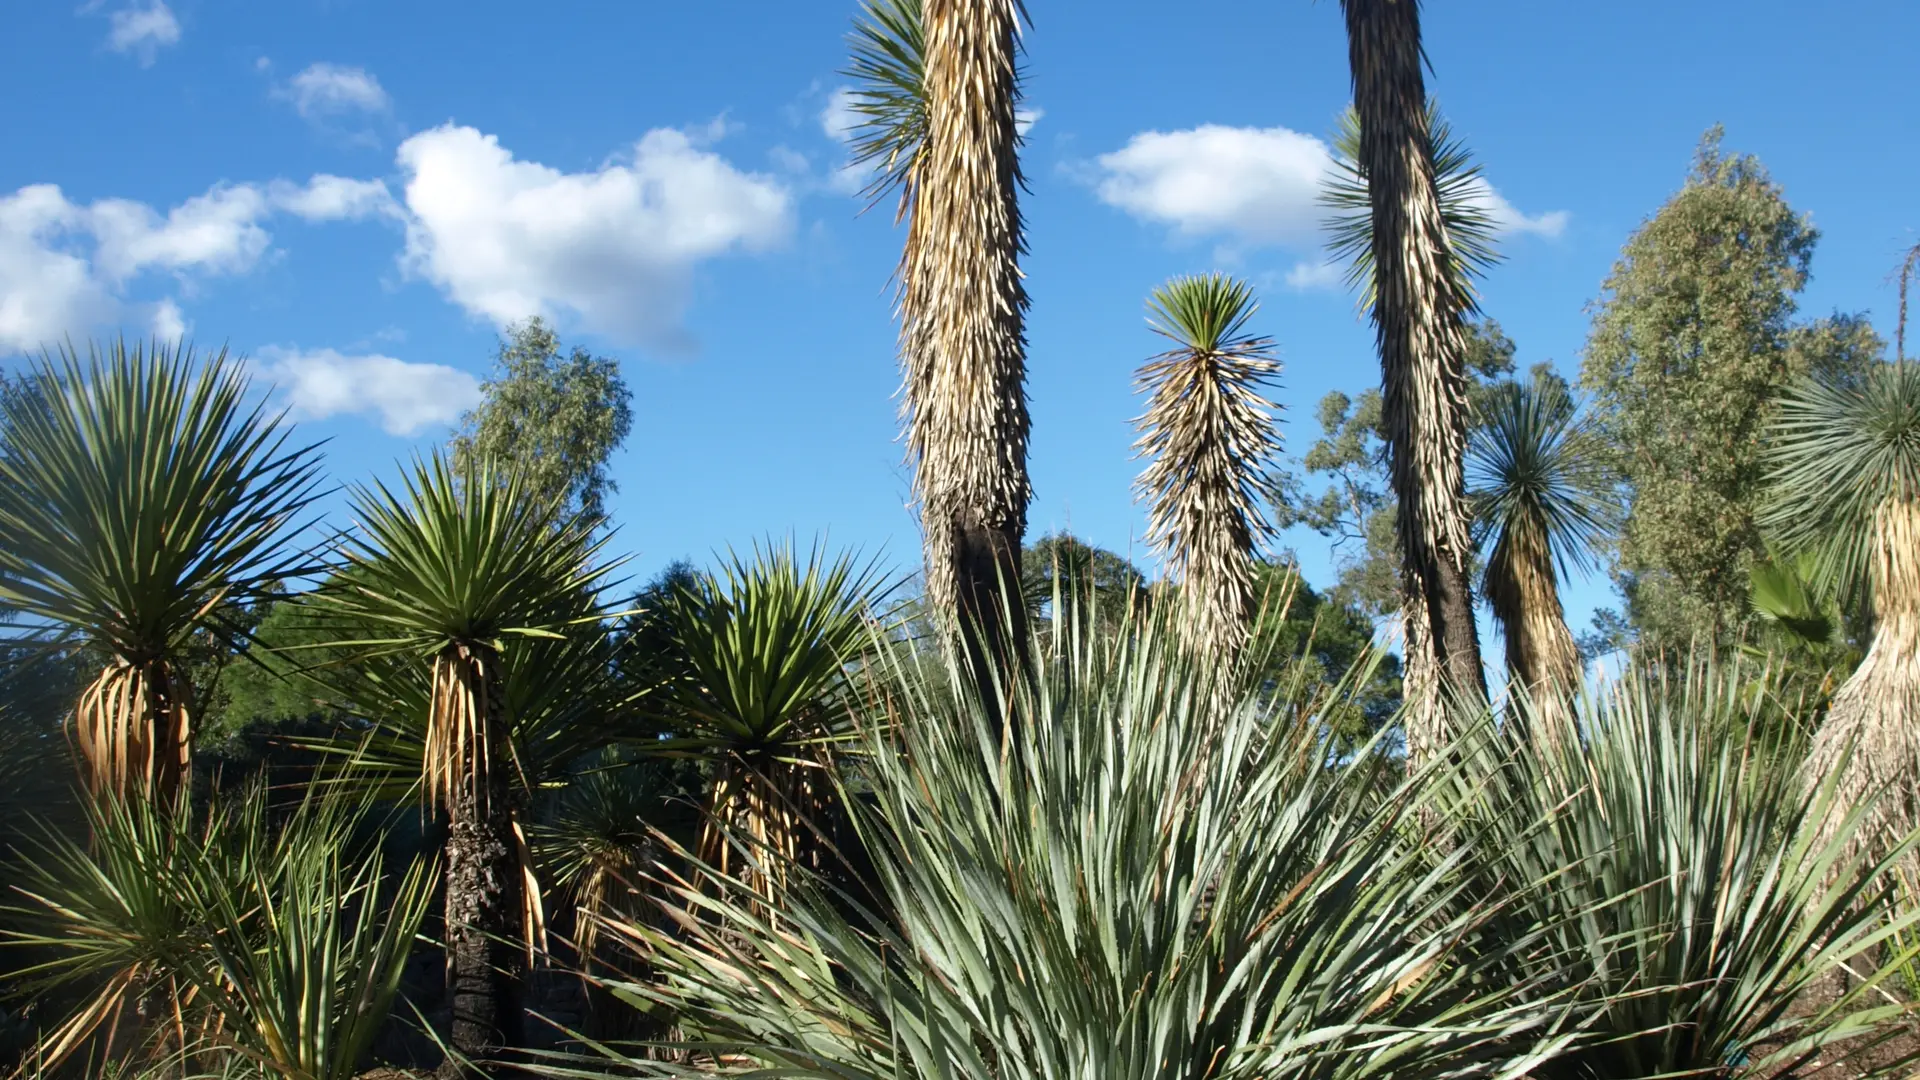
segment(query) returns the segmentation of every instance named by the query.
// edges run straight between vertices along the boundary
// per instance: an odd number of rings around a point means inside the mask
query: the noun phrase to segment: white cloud
[[[267,250],[271,236],[257,223],[269,209],[262,191],[249,185],[218,185],[203,195],[192,198],[169,211],[164,217],[143,203],[122,199],[103,199],[89,207],[90,229],[98,243],[95,265],[111,282],[119,283],[150,267],[174,271],[199,270],[214,273],[240,272],[252,267]]]
[[[736,250],[762,250],[781,242],[791,230],[791,199],[786,189],[771,177],[741,172],[679,130],[659,129],[644,135],[629,156],[584,173],[564,173],[539,163],[518,160],[493,137],[471,128],[448,125],[414,135],[398,148],[408,215],[407,267],[440,287],[450,299],[476,314],[503,323],[537,314],[573,313],[591,331],[659,347],[678,348],[687,344],[679,323],[695,263]]]
[[[321,62],[313,64],[293,76],[281,94],[291,100],[297,112],[307,119],[358,112],[375,113],[386,111],[390,105],[389,96],[374,75],[362,68]]]
[[[244,273],[255,267],[271,248],[272,237],[263,224],[278,210],[316,221],[398,214],[391,197],[380,181],[358,181],[322,174],[303,185],[278,180],[266,185],[220,184],[161,213],[143,202],[111,197],[80,205],[52,184],[32,185],[0,198],[0,349],[33,350],[67,335],[82,336],[101,324],[114,322],[124,315],[127,286],[144,273],[160,272],[182,277]],[[163,336],[175,336],[188,325],[176,302],[169,299],[135,314]]]
[[[1025,107],[1016,110],[1015,117],[1016,132],[1023,138],[1029,134],[1031,130],[1045,115],[1045,110],[1037,107]]]
[[[118,302],[96,277],[86,258],[57,246],[65,235],[79,225],[83,214],[54,185],[33,185],[10,195],[0,195],[0,350],[29,351],[55,341],[71,329],[84,328],[113,317]]]
[[[1308,290],[1339,287],[1344,281],[1344,269],[1331,262],[1308,262],[1302,261],[1294,265],[1285,276],[1285,282],[1291,289]]]
[[[469,373],[444,365],[406,362],[384,355],[344,355],[332,349],[305,351],[268,347],[256,362],[264,375],[274,383],[292,410],[299,418],[320,419],[346,414],[375,417],[387,433],[407,437],[431,426],[451,424],[482,400],[479,380]]]
[[[1321,179],[1332,158],[1322,140],[1281,127],[1261,129],[1205,125],[1188,131],[1138,133],[1121,149],[1097,158],[1102,175],[1095,190],[1100,199],[1142,219],[1169,225],[1182,235],[1227,235],[1253,243],[1305,248],[1314,243],[1324,213],[1315,203]]]
[[[134,55],[143,66],[152,64],[159,48],[176,45],[181,37],[181,27],[173,12],[163,0],[149,0],[144,4],[136,4],[113,12],[110,17],[107,45],[112,51]]]
[[[191,327],[175,300],[168,298],[162,300],[155,305],[151,319],[151,329],[154,337],[165,342],[176,342],[185,338]]]
[[[304,187],[282,180],[270,184],[267,193],[275,206],[309,221],[358,220],[370,217],[399,217],[400,211],[383,180],[358,180],[327,174],[315,174]]]
[[[1551,239],[1562,235],[1570,219],[1568,211],[1553,211],[1531,216],[1525,214],[1482,179],[1474,185],[1497,228],[1503,232],[1527,233]]]
[[[1282,127],[1252,128],[1205,125],[1181,131],[1139,133],[1120,149],[1095,159],[1094,189],[1101,200],[1143,220],[1168,226],[1180,238],[1215,237],[1246,247],[1273,246],[1308,254],[1324,247],[1323,224],[1328,211],[1317,202],[1322,182],[1334,165],[1330,147],[1320,139]],[[1483,181],[1480,186],[1486,206],[1501,231],[1558,237],[1570,218],[1564,210],[1529,217]],[[1316,260],[1297,264],[1287,275],[1287,282],[1297,288],[1331,287],[1342,281],[1338,270]]]
[[[854,92],[852,88],[843,86],[835,89],[828,97],[827,102],[820,114],[819,120],[823,133],[829,138],[837,142],[845,142],[861,120],[859,113],[853,108]]]

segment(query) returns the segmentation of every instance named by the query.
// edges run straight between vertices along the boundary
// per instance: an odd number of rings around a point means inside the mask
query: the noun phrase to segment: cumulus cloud
[[[268,193],[275,206],[309,221],[357,220],[373,217],[400,217],[400,210],[385,183],[379,180],[358,180],[327,174],[316,174],[304,186],[276,180],[268,188]]]
[[[1331,148],[1322,140],[1284,127],[1252,128],[1208,124],[1188,130],[1138,133],[1120,149],[1096,158],[1093,179],[1097,197],[1142,220],[1168,227],[1177,237],[1210,237],[1246,247],[1272,246],[1304,253],[1320,250],[1327,211],[1317,202],[1323,180],[1333,167]],[[1569,220],[1566,211],[1527,216],[1482,180],[1479,190],[1487,208],[1500,230],[1558,237]],[[1342,278],[1337,269],[1314,260],[1297,264],[1286,277],[1297,288],[1336,286]]]
[[[845,142],[860,122],[860,114],[853,108],[854,92],[851,87],[841,86],[831,92],[820,114],[819,120],[822,131],[827,137],[837,142]]]
[[[588,172],[566,173],[535,162],[518,160],[497,139],[469,127],[447,125],[411,136],[399,148],[407,223],[406,265],[469,311],[502,324],[532,315],[575,314],[587,330],[668,350],[688,346],[680,321],[695,264],[730,252],[765,250],[785,239],[792,226],[791,196],[777,180],[741,171],[682,131],[661,128],[645,135],[626,156]]]
[[[185,338],[191,327],[177,303],[171,297],[155,303],[150,322],[153,336],[162,341],[178,341]]]
[[[376,77],[362,68],[322,62],[312,64],[292,77],[280,93],[290,101],[301,116],[310,120],[345,114],[385,112],[390,106],[390,99]]]
[[[444,365],[406,362],[386,355],[345,355],[331,349],[305,351],[273,347],[262,350],[255,362],[262,374],[269,379],[298,418],[322,419],[340,415],[358,415],[373,418],[390,434],[409,437],[431,426],[452,424],[482,400],[479,380],[467,372]]]
[[[67,233],[81,225],[82,210],[67,201],[55,185],[34,185],[0,197],[0,350],[32,350],[57,339],[70,329],[87,327],[113,317],[118,302],[95,275],[86,257],[56,247]]]
[[[322,174],[302,185],[279,180],[265,186],[220,184],[163,212],[138,201],[109,197],[85,205],[68,199],[56,185],[32,185],[0,198],[0,349],[26,350],[122,317],[126,287],[141,274],[159,272],[181,277],[244,273],[258,264],[272,246],[265,224],[277,210],[314,220],[333,220],[393,213],[391,196],[379,181],[354,181]],[[176,303],[163,299],[146,320],[163,336],[176,336],[188,325]]]
[[[136,4],[111,12],[107,44],[112,51],[135,56],[143,66],[152,64],[159,49],[177,44],[181,37],[181,27],[175,15],[163,0],[149,0],[144,4]]]
[[[1183,235],[1226,235],[1255,243],[1305,247],[1315,241],[1324,212],[1315,204],[1320,182],[1332,159],[1328,146],[1319,139],[1281,127],[1261,129],[1205,125],[1191,130],[1138,133],[1122,148],[1095,160],[1101,174],[1095,191],[1100,199],[1141,219],[1167,225]]]

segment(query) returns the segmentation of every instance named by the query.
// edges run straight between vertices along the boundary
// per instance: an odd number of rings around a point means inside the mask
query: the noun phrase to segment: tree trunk
[[[902,267],[913,279],[903,285],[903,339],[922,354],[909,358],[909,449],[918,461],[916,480],[926,544],[926,592],[931,607],[959,642],[983,687],[1024,653],[1024,606],[1018,601],[1020,552],[1031,493],[1026,463],[1030,421],[1026,402],[1024,317],[1028,302],[1018,262],[1024,251],[1015,124],[1018,0],[928,0],[925,7],[925,75],[928,133],[921,184],[914,199],[913,247]]]
[[[477,664],[469,653],[459,662],[473,665],[462,683],[482,692],[483,748],[476,746],[447,800],[451,826],[446,844],[446,948],[452,1015],[449,1043],[458,1055],[479,1064],[520,1043],[520,950],[512,944],[521,937],[523,907],[521,870],[513,822],[513,791],[503,692],[499,683],[497,656]],[[486,1075],[449,1055],[437,1074],[443,1080]]]
[[[1516,530],[1505,536],[1492,554],[1487,579],[1487,598],[1504,635],[1508,682],[1526,699],[1531,737],[1537,740],[1557,740],[1571,735],[1571,699],[1580,684],[1582,664],[1559,598],[1551,554],[1547,549],[1540,530]]]
[[[1825,836],[1839,825],[1838,816],[1870,801],[1875,808],[1870,827],[1857,831],[1849,842],[1850,849],[1877,857],[1920,824],[1920,643],[1920,501],[1902,501],[1883,508],[1876,521],[1871,566],[1876,629],[1867,656],[1836,694],[1826,719],[1817,732],[1804,767],[1807,786],[1817,788],[1838,774],[1834,812],[1824,824]],[[1905,868],[1910,875],[1920,871],[1920,857],[1909,857]]]
[[[1372,314],[1382,366],[1383,410],[1402,555],[1409,670],[1421,673],[1421,700],[1410,703],[1408,723],[1429,728],[1408,733],[1409,750],[1423,752],[1445,742],[1444,719],[1454,695],[1467,704],[1486,702],[1486,688],[1475,624],[1469,569],[1471,546],[1463,461],[1467,437],[1463,317],[1469,298],[1456,294],[1449,271],[1452,256],[1436,188],[1426,108],[1417,0],[1344,0],[1356,110],[1361,126],[1359,165],[1369,184],[1376,297]]]

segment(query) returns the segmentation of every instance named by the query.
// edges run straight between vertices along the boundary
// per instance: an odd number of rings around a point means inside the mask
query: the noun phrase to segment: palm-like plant
[[[319,460],[313,447],[288,448],[288,428],[250,399],[244,369],[221,352],[198,364],[190,351],[116,343],[81,358],[69,349],[42,360],[24,389],[0,399],[5,445],[0,450],[0,602],[96,647],[107,662],[79,699],[72,727],[91,788],[172,801],[182,793],[191,765],[196,705],[180,656],[197,631],[236,637],[220,616],[223,606],[253,601],[305,566],[305,559],[284,555],[281,545],[314,494]]]
[[[416,863],[387,880],[366,826],[368,804],[339,790],[309,795],[276,823],[263,784],[200,815],[108,794],[87,808],[90,839],[86,845],[50,832],[24,856],[14,888],[7,944],[35,949],[43,959],[14,973],[42,995],[79,988],[80,1002],[45,1034],[34,1055],[42,1069],[54,1068],[98,1037],[100,1058],[121,1062],[145,1052],[175,1064],[222,1056],[247,1060],[265,1074],[297,1080],[343,1080],[356,1074],[394,1003],[408,954],[433,892],[427,866]],[[145,1028],[122,1040],[118,1030],[136,1007]]]
[[[1272,341],[1245,329],[1258,306],[1247,283],[1218,274],[1174,279],[1154,291],[1148,302],[1151,328],[1177,346],[1149,360],[1136,376],[1136,389],[1149,393],[1147,411],[1135,422],[1141,433],[1135,449],[1151,461],[1135,485],[1149,505],[1149,540],[1181,585],[1181,630],[1191,648],[1231,664],[1248,643],[1255,614],[1259,546],[1274,533],[1264,509],[1272,493],[1266,479],[1281,444],[1272,403],[1261,394],[1280,368]]]
[[[764,894],[707,866],[668,886],[708,918],[685,920],[679,933],[616,925],[655,965],[659,980],[621,986],[624,994],[674,1010],[690,1040],[739,1073],[814,1077],[991,1076],[1006,1078],[1341,1077],[1465,1075],[1494,1055],[1529,1056],[1541,1016],[1509,1013],[1506,989],[1475,983],[1491,959],[1459,956],[1453,947],[1483,921],[1487,910],[1460,892],[1457,856],[1435,856],[1420,840],[1424,784],[1377,768],[1367,755],[1328,769],[1316,734],[1304,725],[1280,733],[1256,707],[1215,708],[1206,692],[1214,665],[1184,647],[1169,623],[1107,631],[1092,611],[1068,603],[1026,661],[1035,678],[1012,681],[1020,715],[1042,718],[1003,737],[996,704],[975,697],[970,672],[934,654],[888,653],[869,668],[875,694],[859,728],[863,752],[850,811],[886,902],[865,912],[818,888],[796,888],[779,919],[764,914]]]
[[[1398,500],[1409,691],[1416,705],[1407,719],[1409,758],[1419,762],[1441,738],[1449,694],[1485,700],[1485,681],[1473,612],[1470,522],[1463,463],[1468,427],[1463,320],[1475,303],[1465,275],[1475,265],[1474,227],[1488,228],[1485,215],[1450,221],[1435,135],[1435,117],[1425,90],[1418,0],[1343,0],[1358,132],[1352,166],[1367,193],[1366,245],[1372,282],[1370,307],[1382,369],[1383,413],[1392,485]]]
[[[898,275],[907,444],[916,465],[915,492],[920,503],[926,556],[925,589],[931,608],[960,641],[979,672],[991,654],[1013,655],[1024,634],[1024,606],[1019,603],[1020,555],[1031,491],[1026,462],[1030,422],[1025,394],[1025,316],[1028,300],[1018,263],[1026,248],[1018,201],[1019,0],[872,0],[854,38],[853,76],[861,81],[852,105],[865,121],[853,136],[856,159],[879,166],[872,190],[877,197],[897,187],[908,232]]]
[[[1469,475],[1476,539],[1486,555],[1483,590],[1505,635],[1507,676],[1542,708],[1554,707],[1578,689],[1583,668],[1559,598],[1559,582],[1571,571],[1591,570],[1597,549],[1615,527],[1602,447],[1563,383],[1537,378],[1530,383],[1496,387],[1483,404],[1469,449]]]
[[[354,492],[353,506],[361,527],[342,541],[343,568],[311,602],[361,639],[343,643],[365,659],[410,658],[387,686],[423,685],[427,692],[418,768],[427,798],[450,816],[446,847],[447,945],[454,1010],[447,1074],[460,1075],[460,1055],[475,1059],[496,1051],[517,1026],[512,939],[532,940],[538,919],[538,890],[527,886],[525,844],[518,813],[522,764],[516,757],[508,649],[530,642],[559,642],[564,652],[572,634],[598,635],[603,613],[592,599],[611,568],[597,558],[607,538],[595,536],[598,521],[581,515],[564,517],[557,499],[532,499],[517,474],[498,474],[488,462],[458,477],[439,456],[413,467],[398,494],[381,484]]]
[[[720,573],[676,594],[664,615],[688,674],[668,688],[666,698],[671,736],[651,745],[652,752],[696,757],[714,764],[699,852],[702,858],[725,871],[767,876],[767,888],[777,890],[827,804],[826,752],[842,738],[847,668],[863,655],[869,641],[867,619],[881,592],[873,564],[859,566],[847,554],[831,560],[817,546],[802,565],[789,545],[756,550],[751,560],[732,554]],[[745,869],[733,864],[737,855],[749,860]]]
[[[1865,590],[1873,612],[1873,633],[1866,657],[1835,695],[1826,721],[1817,733],[1805,766],[1810,784],[1839,773],[1842,799],[1865,801],[1885,790],[1880,818],[1892,832],[1863,837],[1883,844],[1920,824],[1920,652],[1920,366],[1901,362],[1877,365],[1855,384],[1804,382],[1788,393],[1772,426],[1772,497],[1760,520],[1786,554],[1815,553],[1820,576],[1844,593]]]

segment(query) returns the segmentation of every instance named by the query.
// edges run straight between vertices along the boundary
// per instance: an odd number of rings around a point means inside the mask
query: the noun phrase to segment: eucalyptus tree
[[[1485,558],[1483,591],[1505,636],[1507,674],[1513,686],[1534,699],[1541,710],[1557,707],[1579,686],[1583,665],[1567,622],[1558,590],[1569,572],[1593,570],[1599,550],[1615,527],[1604,447],[1562,380],[1546,371],[1529,382],[1497,385],[1481,399],[1469,451],[1469,477],[1476,537]]]
[[[74,707],[72,730],[91,790],[172,802],[181,798],[190,775],[198,709],[184,654],[195,635],[211,634],[232,643],[244,633],[226,620],[237,605],[256,601],[309,564],[285,545],[317,489],[319,460],[315,446],[289,446],[290,428],[252,394],[243,366],[222,351],[198,363],[189,349],[115,341],[82,357],[69,348],[42,358],[24,384],[0,399],[0,603],[15,610],[14,625],[32,635],[48,630],[91,647],[105,661]]]
[[[1750,568],[1767,553],[1757,517],[1767,492],[1767,434],[1786,391],[1805,377],[1854,379],[1884,355],[1884,347],[1865,318],[1842,314],[1807,323],[1796,322],[1797,297],[1806,286],[1819,233],[1756,157],[1727,151],[1718,127],[1703,136],[1684,184],[1628,239],[1597,300],[1580,374],[1609,443],[1617,448],[1627,507],[1615,564],[1639,641],[1674,658],[1701,644],[1730,645],[1748,628]]]
[[[1025,316],[1028,300],[1019,263],[1026,246],[1019,202],[1018,128],[1020,0],[871,0],[854,34],[851,74],[859,82],[850,105],[862,119],[852,135],[855,161],[876,168],[870,191],[876,199],[896,191],[907,234],[897,277],[907,450],[916,467],[914,489],[920,507],[925,553],[925,591],[931,608],[966,651],[976,678],[986,678],[988,656],[1012,657],[1024,635],[1025,611],[1017,595],[1030,486],[1026,461],[1030,424],[1025,391]]]
[[[1873,632],[1865,657],[1834,696],[1826,720],[1816,734],[1804,768],[1812,785],[1838,772],[1842,798],[1863,804],[1877,796],[1887,830],[1877,842],[1892,842],[1920,824],[1920,605],[1920,365],[1903,360],[1876,365],[1858,380],[1804,380],[1788,392],[1771,427],[1770,467],[1771,493],[1760,521],[1787,554],[1813,553],[1818,576],[1845,591],[1864,590],[1871,604]]]
[[[1459,146],[1446,139],[1425,90],[1418,0],[1341,0],[1348,36],[1355,119],[1345,182],[1332,185],[1329,200],[1357,211],[1364,192],[1365,213],[1350,212],[1336,222],[1335,248],[1351,257],[1354,276],[1364,284],[1382,367],[1382,410],[1401,551],[1408,680],[1414,701],[1407,729],[1410,759],[1420,760],[1440,741],[1443,703],[1448,695],[1485,699],[1485,679],[1474,620],[1469,512],[1463,464],[1468,424],[1465,318],[1476,310],[1468,272],[1493,257],[1486,240],[1493,228],[1483,200],[1473,197],[1481,182]]]
[[[1173,279],[1151,293],[1149,326],[1175,347],[1150,359],[1136,376],[1136,389],[1149,394],[1146,412],[1135,421],[1140,433],[1135,449],[1150,462],[1135,484],[1149,508],[1148,539],[1180,586],[1179,632],[1192,650],[1232,665],[1250,640],[1258,602],[1259,548],[1275,532],[1265,510],[1273,495],[1266,483],[1281,445],[1274,405],[1261,394],[1281,368],[1272,339],[1248,333],[1247,325],[1258,307],[1250,285],[1221,274]]]
[[[572,651],[574,634],[599,635],[604,614],[594,599],[611,566],[598,558],[607,538],[595,538],[599,519],[562,511],[564,492],[532,497],[520,473],[498,474],[486,462],[459,474],[438,456],[412,466],[397,492],[380,483],[354,490],[352,506],[359,528],[341,541],[341,570],[311,599],[315,612],[359,639],[343,642],[369,670],[385,673],[386,684],[371,693],[424,697],[418,774],[427,799],[447,813],[451,827],[446,843],[446,943],[453,1008],[450,1055],[440,1075],[466,1076],[467,1061],[492,1055],[514,1037],[518,1024],[515,939],[532,941],[539,915],[537,888],[529,888],[519,794],[525,757],[514,743],[515,707],[531,714],[524,685],[530,680],[548,695],[571,692],[538,674],[566,668],[544,650]],[[513,663],[518,649],[532,654]]]

